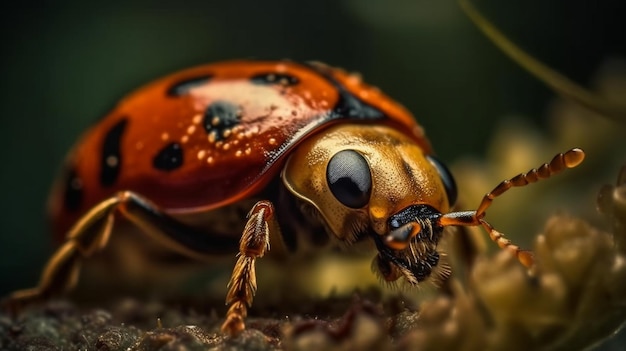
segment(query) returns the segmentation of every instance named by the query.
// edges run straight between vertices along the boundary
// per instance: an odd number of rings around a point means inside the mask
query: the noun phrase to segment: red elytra
[[[411,137],[428,153],[431,149],[422,129],[406,109],[377,89],[362,82],[359,76],[320,63],[302,64],[289,61],[229,61],[200,66],[178,72],[148,84],[125,98],[108,114],[84,134],[67,157],[65,174],[57,183],[50,198],[50,209],[57,238],[62,241],[69,227],[91,207],[120,190],[132,190],[148,198],[168,213],[190,213],[209,210],[230,204],[247,197],[262,189],[280,170],[286,156],[295,145],[311,134],[321,132],[330,125],[347,121],[386,124],[401,130]],[[154,161],[161,150],[174,143],[178,146],[182,160],[167,169],[155,168]],[[215,103],[222,114],[237,114],[232,126],[221,127],[218,115],[216,123],[207,119],[208,108]],[[225,111],[218,104],[233,108],[238,111]],[[103,182],[107,168],[113,175]]]

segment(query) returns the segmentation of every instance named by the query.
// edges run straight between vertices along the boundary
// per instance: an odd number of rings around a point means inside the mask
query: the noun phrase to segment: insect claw
[[[245,312],[241,311],[239,307],[236,302],[230,308],[226,318],[220,329],[222,333],[226,334],[233,337],[238,335],[245,329],[244,316]],[[240,311],[234,311],[238,309]]]

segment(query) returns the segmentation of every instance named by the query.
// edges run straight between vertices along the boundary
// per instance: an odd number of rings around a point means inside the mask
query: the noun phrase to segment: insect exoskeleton
[[[498,245],[514,253],[524,265],[532,266],[532,255],[509,242],[483,218],[493,199],[513,186],[521,186],[578,164],[585,154],[577,148],[556,156],[550,163],[504,182],[487,194],[476,211],[450,212],[457,196],[454,179],[443,163],[435,157],[422,128],[405,108],[356,76],[319,63],[302,64],[289,61],[227,61],[188,69],[157,80],[131,94],[83,135],[67,157],[64,170],[51,193],[51,215],[59,247],[48,262],[36,287],[13,293],[8,300],[15,306],[62,292],[75,286],[82,261],[104,250],[113,238],[123,235],[118,226],[122,217],[145,235],[144,243],[154,243],[192,258],[202,259],[239,253],[228,286],[226,302],[230,306],[221,330],[232,335],[241,332],[256,290],[255,261],[267,253],[271,239],[279,235],[287,250],[296,250],[299,238],[325,235],[347,244],[365,240],[373,241],[377,250],[374,266],[387,282],[402,279],[413,286],[432,276],[445,276],[447,269],[441,263],[437,245],[446,226],[483,226]],[[193,223],[181,218],[196,218]]]

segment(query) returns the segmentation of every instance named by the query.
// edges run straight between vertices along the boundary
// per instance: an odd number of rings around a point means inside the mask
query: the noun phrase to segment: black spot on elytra
[[[79,209],[82,203],[83,199],[83,183],[81,179],[74,168],[70,168],[67,172],[65,176],[64,184],[65,188],[64,190],[63,205],[66,210],[71,211],[75,211]]]
[[[205,75],[197,77],[190,78],[179,81],[170,87],[168,89],[166,93],[168,96],[175,97],[181,96],[186,94],[193,88],[206,84],[212,77],[212,75]]]
[[[359,99],[337,82],[336,81],[336,86],[340,95],[340,97],[333,109],[333,114],[351,119],[364,120],[380,119],[384,117],[383,112],[367,104]]]
[[[203,124],[206,131],[209,135],[213,133],[215,136],[215,140],[219,140],[223,139],[225,130],[229,129],[238,124],[241,116],[241,109],[237,106],[226,101],[216,101],[209,105],[205,110]]]
[[[274,85],[291,86],[295,85],[299,83],[299,79],[296,77],[288,74],[280,73],[261,73],[263,74],[258,74],[252,77],[250,80],[253,84],[264,85]]]
[[[126,118],[123,118],[110,129],[105,136],[102,148],[101,160],[100,183],[104,186],[110,186],[114,184],[119,174],[122,158],[120,148],[121,138],[122,136],[128,121]]]
[[[372,120],[381,119],[385,117],[383,112],[359,99],[334,78],[330,72],[330,68],[314,64],[309,64],[307,65],[321,75],[335,87],[339,95],[339,99],[328,117],[329,120],[345,118],[359,120]]]
[[[172,142],[159,151],[159,153],[154,157],[153,162],[153,166],[157,169],[165,171],[171,171],[180,167],[183,163],[183,151],[180,143]]]

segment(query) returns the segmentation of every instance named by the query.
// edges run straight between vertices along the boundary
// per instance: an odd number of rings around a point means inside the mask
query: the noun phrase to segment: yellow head
[[[374,240],[379,252],[375,262],[375,267],[387,281],[394,281],[403,275],[410,284],[415,284],[427,278],[440,259],[436,247],[443,229],[437,222],[442,213],[448,213],[456,197],[456,188],[453,178],[445,167],[430,155],[426,155],[421,147],[411,138],[392,128],[380,125],[340,124],[309,138],[297,147],[288,160],[282,175],[283,182],[294,195],[317,210],[328,231],[340,240],[349,243],[368,236]]]

